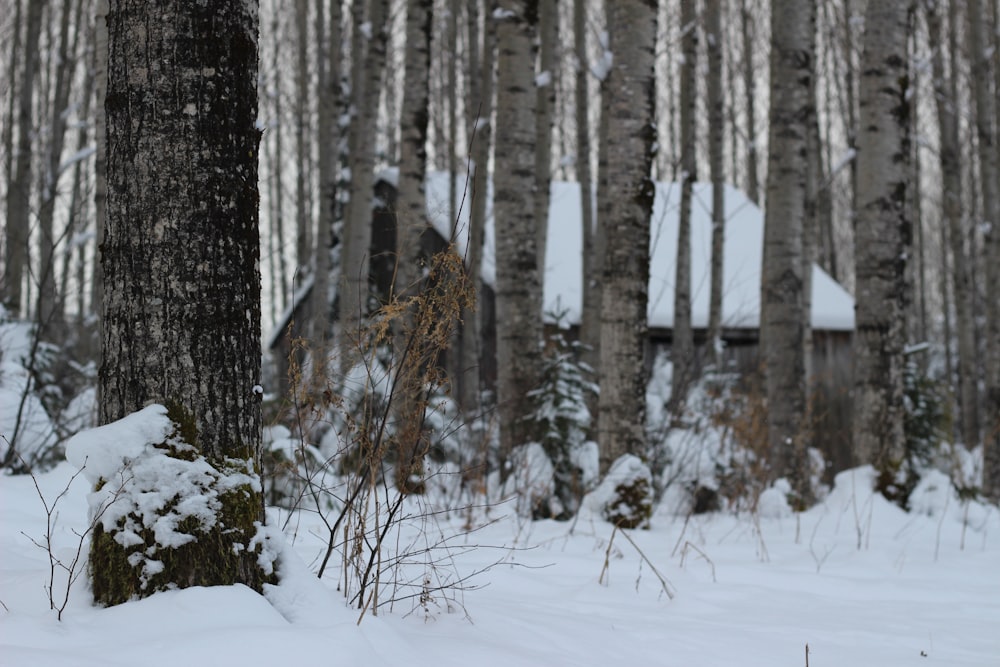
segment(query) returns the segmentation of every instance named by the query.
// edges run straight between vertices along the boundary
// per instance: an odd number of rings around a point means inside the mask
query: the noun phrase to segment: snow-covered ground
[[[931,665],[994,667],[1000,664],[1000,513],[977,504],[964,504],[947,489],[943,476],[930,475],[913,498],[915,510],[907,514],[871,494],[864,469],[843,473],[824,503],[798,516],[784,512],[781,503],[762,503],[762,515],[677,517],[660,508],[648,529],[614,534],[611,526],[584,513],[575,524],[518,520],[505,504],[475,513],[473,525],[497,519],[467,534],[467,513],[413,520],[398,544],[408,544],[420,530],[432,541],[452,539],[424,555],[427,581],[456,580],[484,569],[463,584],[470,590],[431,591],[423,602],[415,598],[381,608],[377,617],[348,606],[338,588],[338,568],[321,581],[312,574],[327,538],[314,514],[293,517],[294,543],[278,561],[283,582],[260,596],[243,587],[180,590],[107,609],[93,608],[83,576],[74,585],[61,622],[48,607],[49,554],[31,541],[44,541],[47,515],[30,476],[0,476],[0,666],[235,665],[343,664],[348,665],[665,665],[802,666],[818,667]],[[65,561],[71,560],[87,523],[87,480],[78,475],[59,502],[54,554]],[[65,489],[75,469],[65,463],[38,478],[41,493],[50,503]],[[59,598],[66,575],[57,571],[55,590]]]

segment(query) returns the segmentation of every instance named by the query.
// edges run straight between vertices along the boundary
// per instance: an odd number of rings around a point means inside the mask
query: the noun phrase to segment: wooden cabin
[[[850,464],[844,445],[850,438],[851,339],[854,326],[854,300],[848,292],[815,264],[812,271],[812,329],[811,384],[813,391],[813,413],[817,421],[816,440],[837,470]],[[763,212],[738,189],[726,186],[722,337],[724,366],[748,377],[758,371],[760,284],[763,238]],[[580,187],[577,182],[552,182],[544,281],[543,309],[548,326],[554,326],[553,312],[563,313],[560,323],[574,336],[580,321],[582,298],[582,239]],[[659,350],[669,352],[673,329],[674,282],[680,185],[671,183],[657,183],[652,220],[649,301],[650,360]],[[454,209],[449,204],[448,174],[434,171],[427,178],[427,207],[429,226],[421,241],[428,256],[447,247],[450,239],[462,255],[467,244],[470,194],[463,189],[470,186],[464,174],[457,177],[457,199]],[[692,283],[692,323],[700,362],[706,335],[710,281],[711,237],[711,184],[698,183],[694,185],[691,227]],[[396,199],[396,170],[384,170],[376,180],[371,255],[371,278],[374,292],[383,299],[388,293],[395,265],[395,227],[392,212]],[[495,277],[495,230],[489,198],[479,298],[484,323],[481,366],[482,384],[489,389],[496,384],[494,283]],[[305,313],[291,310],[275,330],[285,330],[293,312],[296,320],[305,321]],[[271,337],[273,355],[280,356],[281,337]]]

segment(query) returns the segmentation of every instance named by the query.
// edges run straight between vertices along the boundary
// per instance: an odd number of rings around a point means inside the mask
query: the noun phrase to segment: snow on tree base
[[[82,471],[95,490],[88,497],[94,530],[90,558],[93,593],[99,603],[116,604],[160,590],[200,585],[245,584],[258,591],[273,578],[274,549],[266,547],[269,536],[261,532],[261,484],[252,460],[228,459],[213,464],[179,437],[179,429],[162,405],[151,405],[114,423],[77,434],[67,445],[67,459]]]
[[[622,528],[648,528],[653,506],[652,475],[648,466],[638,457],[628,454],[620,458],[613,463],[608,473],[596,489],[584,499],[584,505],[610,522]]]

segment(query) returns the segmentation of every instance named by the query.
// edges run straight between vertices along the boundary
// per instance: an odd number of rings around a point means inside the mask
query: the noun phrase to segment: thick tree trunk
[[[106,284],[104,310],[104,358],[100,373],[100,421],[107,424],[154,402],[165,404],[182,437],[219,470],[245,460],[248,474],[260,472],[260,298],[257,161],[260,132],[254,127],[257,111],[257,3],[233,0],[205,4],[191,0],[148,2],[112,0],[108,20],[110,47],[107,99],[108,214],[103,255]],[[219,493],[227,526],[218,522],[193,542],[174,549],[160,580],[182,586],[242,583],[261,591],[264,576],[250,542],[264,516],[259,484],[247,484],[244,493]],[[91,557],[94,594],[100,602],[115,603],[134,595],[148,595],[157,587],[126,589],[127,550],[100,529],[95,535]]]
[[[806,404],[804,341],[807,313],[804,308],[803,228],[805,219],[808,129],[807,121],[814,104],[812,96],[814,8],[812,0],[804,4],[795,0],[774,0],[771,11],[771,31],[769,148],[761,306],[761,340],[766,379],[770,463],[772,477],[789,479],[799,504],[809,503],[809,481],[804,419]]]
[[[906,267],[912,244],[912,223],[908,216],[907,199],[910,160],[907,38],[911,11],[907,3],[873,3],[868,4],[861,69],[859,154],[857,158],[859,183],[855,255],[856,271],[856,316],[854,382],[853,451],[858,464],[872,463],[884,477],[880,482],[883,492],[890,490],[904,457],[904,395],[903,376],[907,310],[910,298]]]
[[[605,84],[604,114],[607,120],[606,167],[601,177],[602,216],[605,211],[606,249],[603,277],[601,339],[601,384],[599,426],[600,465],[605,472],[616,459],[626,453],[643,454],[645,446],[645,396],[647,375],[644,362],[648,328],[647,320],[650,228],[655,189],[651,176],[655,150],[655,48],[658,4],[651,0],[620,0],[607,5],[610,46],[614,59]]]
[[[987,231],[985,240],[987,312],[985,344],[987,357],[986,371],[986,404],[982,422],[985,428],[984,450],[984,490],[991,499],[1000,501],[1000,295],[1000,198],[1000,175],[998,165],[996,131],[993,127],[997,112],[997,96],[1000,90],[991,91],[990,71],[992,63],[991,54],[999,47],[996,32],[999,19],[994,15],[990,32],[989,10],[980,0],[969,0],[968,9],[970,20],[970,55],[973,75],[971,79],[975,98],[976,120],[983,207],[982,226]]]
[[[527,442],[530,436],[525,418],[531,411],[529,392],[537,387],[542,343],[542,286],[538,263],[534,192],[535,184],[536,98],[532,50],[539,4],[534,0],[509,0],[500,4],[501,11],[496,13],[498,53],[497,123],[495,157],[496,283],[498,384],[497,397],[500,420],[500,460],[506,461],[514,447]]]
[[[712,188],[712,231],[711,254],[711,278],[708,327],[706,341],[709,363],[719,369],[722,345],[721,334],[723,283],[723,259],[725,232],[724,138],[725,130],[724,97],[722,85],[723,68],[721,0],[706,0],[705,9],[709,72],[707,89],[709,120],[709,145]]]
[[[689,387],[694,380],[696,362],[693,338],[691,306],[691,217],[693,185],[697,178],[697,129],[696,125],[698,45],[697,2],[682,2],[681,19],[683,61],[681,67],[680,95],[681,191],[678,232],[674,301],[674,318],[671,347],[673,367],[670,402],[670,411],[678,416],[684,411]]]
[[[16,89],[19,95],[18,104],[16,155],[13,177],[9,184],[6,206],[6,232],[4,284],[3,300],[6,306],[16,317],[24,302],[23,278],[29,263],[29,230],[31,183],[31,165],[33,152],[32,139],[34,132],[32,105],[36,75],[39,64],[39,44],[43,10],[46,4],[44,0],[30,0],[28,4],[23,55],[24,61],[20,83]]]

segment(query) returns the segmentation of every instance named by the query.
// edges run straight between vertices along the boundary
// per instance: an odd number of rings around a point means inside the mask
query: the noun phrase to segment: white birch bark
[[[318,226],[314,248],[314,281],[312,293],[311,324],[312,368],[314,376],[314,389],[319,389],[325,384],[330,352],[328,343],[332,315],[330,305],[332,258],[337,207],[338,149],[340,134],[339,126],[341,65],[342,7],[341,0],[329,0],[329,20],[325,18],[324,5],[328,0],[317,0],[317,101],[318,176],[320,189]]]

